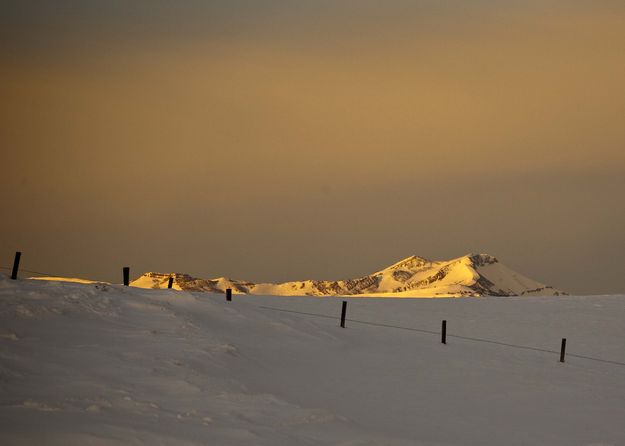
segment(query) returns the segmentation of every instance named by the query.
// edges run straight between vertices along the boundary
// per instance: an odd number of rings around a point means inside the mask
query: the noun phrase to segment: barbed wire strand
[[[479,342],[493,344],[508,347],[556,354],[560,353],[559,351],[508,343],[492,340],[451,334],[447,334],[447,338],[455,338],[475,342]],[[435,331],[394,325],[346,318],[346,321],[367,325],[388,328],[398,329],[418,332],[435,335],[440,335],[440,331]],[[337,317],[323,314],[311,313],[266,306],[258,306],[261,308],[271,310],[305,315],[310,316],[332,319],[338,319]],[[604,359],[571,353],[567,353],[567,356],[615,365],[621,366],[625,366],[625,362]]]
[[[43,276],[58,277],[58,275],[48,273],[44,273],[36,271],[20,268],[19,271],[33,274],[37,274]],[[12,267],[0,266],[0,269],[4,269],[7,270],[12,271]]]

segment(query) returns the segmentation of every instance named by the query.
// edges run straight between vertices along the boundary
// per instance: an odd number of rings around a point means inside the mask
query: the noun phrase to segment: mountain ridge
[[[405,258],[389,266],[371,274],[351,279],[339,280],[306,280],[275,283],[258,283],[221,277],[213,279],[204,279],[193,277],[185,273],[168,273],[148,272],[131,282],[132,286],[144,288],[166,288],[170,277],[173,277],[173,288],[187,291],[224,292],[228,287],[238,294],[257,294],[291,296],[297,295],[326,296],[397,297],[462,297],[532,295],[562,295],[567,293],[526,277],[508,268],[492,255],[471,253],[451,260],[434,261],[414,255]]]

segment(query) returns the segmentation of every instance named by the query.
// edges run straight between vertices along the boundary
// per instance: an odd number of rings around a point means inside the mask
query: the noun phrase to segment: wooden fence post
[[[17,278],[19,268],[19,264],[21,256],[21,252],[16,252],[15,255],[13,267],[11,277],[12,280],[16,280]]]
[[[129,276],[130,268],[128,267],[123,267],[123,282],[124,286],[129,286]]]
[[[345,328],[346,311],[347,305],[347,301],[343,301],[342,304],[341,319],[340,326],[343,328]]]
[[[442,321],[441,341],[444,344],[446,344],[446,335],[447,321],[445,320]]]

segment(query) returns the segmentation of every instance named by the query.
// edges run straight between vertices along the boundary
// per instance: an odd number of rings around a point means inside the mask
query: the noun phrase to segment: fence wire
[[[508,343],[494,340],[457,335],[447,333],[447,337],[465,340],[473,342],[477,342],[493,344],[512,348],[536,351],[544,353],[559,354],[559,351],[529,346]],[[402,326],[346,318],[346,321],[365,325],[388,328],[404,330],[423,333],[440,336],[442,332]],[[337,317],[328,315],[298,311],[266,306],[259,306],[259,308],[316,317],[331,319],[338,319]],[[621,366],[625,367],[625,363],[617,361],[598,358],[566,352],[566,356]]]
[[[58,275],[49,273],[44,273],[31,270],[24,269],[20,267],[18,272],[25,272],[42,276],[58,277]],[[12,267],[0,266],[0,269],[11,271],[12,271]]]

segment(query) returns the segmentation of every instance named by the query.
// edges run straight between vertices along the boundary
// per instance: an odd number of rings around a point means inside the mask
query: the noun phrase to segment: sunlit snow
[[[236,296],[228,303],[221,294],[141,289],[116,285],[17,280],[0,277],[0,444],[105,445],[529,445],[625,445],[625,323],[625,296],[494,297],[458,299],[348,299],[347,328],[340,328],[338,320],[342,298]],[[562,337],[569,339],[566,362],[560,364],[558,348]],[[448,344],[441,344],[439,332],[442,319],[448,321]]]

